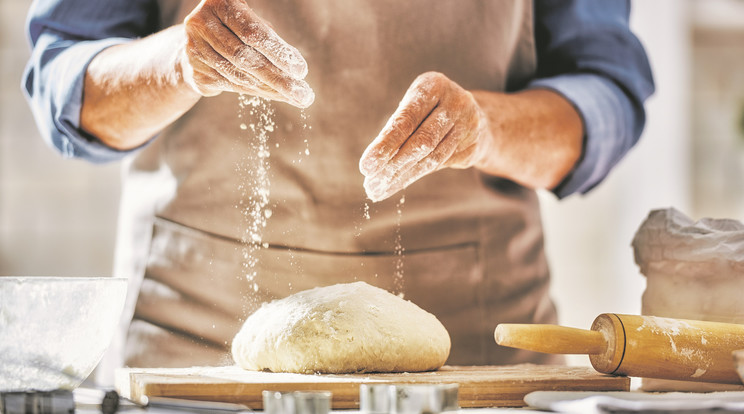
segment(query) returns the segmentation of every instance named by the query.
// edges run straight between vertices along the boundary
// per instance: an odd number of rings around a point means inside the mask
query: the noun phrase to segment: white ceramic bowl
[[[125,303],[127,281],[122,278],[12,277],[0,277],[0,391],[17,390],[48,390],[60,388],[73,389],[85,380],[98,363],[112,339]]]

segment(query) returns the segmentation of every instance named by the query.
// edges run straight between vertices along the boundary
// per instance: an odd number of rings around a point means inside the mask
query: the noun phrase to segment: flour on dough
[[[355,282],[311,289],[265,304],[248,318],[232,342],[232,355],[237,364],[246,370],[268,370],[274,372],[319,373],[406,372],[434,370],[442,366],[448,357],[451,345],[449,334],[436,317],[415,305],[384,290],[361,282]]]

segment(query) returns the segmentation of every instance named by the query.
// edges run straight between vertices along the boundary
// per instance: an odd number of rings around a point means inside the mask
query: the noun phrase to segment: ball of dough
[[[381,289],[362,282],[355,282],[311,289],[265,304],[248,318],[232,342],[232,355],[238,365],[247,370],[266,370],[274,372],[317,373],[404,372],[435,370],[444,364],[449,354],[451,344],[449,334],[436,317],[410,302]]]

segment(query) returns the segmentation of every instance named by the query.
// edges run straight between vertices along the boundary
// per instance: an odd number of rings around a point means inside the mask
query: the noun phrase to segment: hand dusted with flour
[[[381,132],[365,151],[360,161],[360,170],[366,176],[364,184],[368,197],[375,202],[385,199],[425,175],[444,167],[467,168],[476,163],[490,141],[484,137],[490,133],[486,125],[486,119],[472,95],[442,74],[430,72],[418,77],[405,94],[397,109]]]
[[[375,202],[385,199],[425,176],[443,168],[463,168],[474,167],[488,174],[508,179],[530,188],[555,188],[572,169],[580,157],[582,150],[583,127],[579,115],[569,102],[556,93],[548,90],[534,89],[512,94],[488,91],[468,91],[441,73],[427,72],[417,77],[406,93],[385,127],[366,149],[360,160],[359,169],[365,176],[364,186],[368,197]]]
[[[415,305],[384,290],[360,282],[311,289],[265,304],[248,318],[232,343],[232,355],[237,364],[248,370],[269,370],[273,372],[323,373],[385,372],[410,372],[434,370],[442,366],[448,358],[450,347],[450,335],[436,317]]]
[[[271,27],[258,16],[242,0],[203,0],[184,21],[186,37],[185,55],[188,62],[183,71],[186,82],[202,95],[209,96],[225,91],[243,93],[289,103],[302,108],[308,107],[314,101],[314,92],[303,79],[308,73],[307,63],[298,50],[279,37]]]

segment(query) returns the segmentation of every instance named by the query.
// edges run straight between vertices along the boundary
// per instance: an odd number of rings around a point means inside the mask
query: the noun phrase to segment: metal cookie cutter
[[[263,391],[263,409],[265,414],[329,414],[331,407],[331,392],[327,391],[295,391],[289,392],[267,391]]]
[[[383,385],[361,384],[360,389],[360,411],[365,414],[434,414],[455,411],[459,410],[458,397],[459,384],[419,384],[413,385],[397,384],[387,384]]]
[[[71,414],[75,412],[75,405],[72,391],[66,390],[54,390],[52,391],[28,391],[6,392],[0,393],[0,413],[5,414]]]

